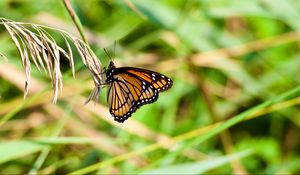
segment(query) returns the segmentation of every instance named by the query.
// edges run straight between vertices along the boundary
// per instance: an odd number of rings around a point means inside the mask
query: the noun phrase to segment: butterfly
[[[130,117],[137,109],[146,104],[154,103],[158,98],[160,92],[168,90],[172,87],[173,81],[169,78],[159,73],[149,70],[131,67],[116,67],[111,60],[109,65],[105,72],[106,79],[105,80],[108,87],[107,96],[107,100],[109,107],[109,111],[115,121],[122,123]]]

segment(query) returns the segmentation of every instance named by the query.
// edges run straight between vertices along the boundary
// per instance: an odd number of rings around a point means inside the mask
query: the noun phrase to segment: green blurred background
[[[299,47],[300,33],[300,1],[296,0],[106,0],[71,0],[73,7],[84,26],[84,30],[93,50],[103,65],[107,66],[109,59],[102,50],[106,47],[112,54],[114,41],[117,41],[115,56],[117,66],[141,67],[161,72],[172,78],[175,84],[169,91],[160,94],[160,98],[153,104],[144,106],[122,125],[117,123],[109,116],[106,100],[106,88],[101,93],[99,103],[82,104],[94,87],[91,75],[76,52],[75,57],[76,78],[73,77],[68,61],[62,59],[61,66],[63,74],[64,89],[60,94],[57,104],[52,104],[53,91],[48,75],[44,72],[40,72],[32,65],[32,79],[29,96],[24,100],[24,71],[17,49],[4,27],[0,26],[0,50],[8,59],[8,63],[0,58],[0,174],[11,174],[96,173],[102,174],[139,173],[151,173],[171,174],[175,173],[212,174],[251,174],[255,173],[272,174],[300,174],[300,130],[299,89],[287,95],[291,89],[297,88],[299,81],[300,51]],[[0,0],[0,16],[14,21],[36,23],[67,31],[79,37],[76,28],[61,0]],[[64,40],[52,31],[53,36],[61,47],[66,48]]]

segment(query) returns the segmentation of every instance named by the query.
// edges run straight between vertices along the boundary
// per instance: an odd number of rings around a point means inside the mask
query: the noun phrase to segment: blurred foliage
[[[110,61],[103,51],[104,46],[113,53],[113,42],[118,41],[115,53],[117,66],[143,67],[161,72],[171,77],[175,85],[160,97],[154,104],[144,106],[123,124],[118,124],[109,116],[106,101],[106,88],[101,93],[99,104],[82,105],[93,87],[92,78],[77,54],[75,58],[76,78],[73,77],[67,61],[62,60],[64,76],[64,88],[59,97],[57,105],[51,103],[53,93],[49,79],[45,72],[39,72],[33,67],[32,78],[37,83],[31,85],[32,93],[23,100],[24,80],[24,71],[17,50],[4,27],[0,26],[0,51],[8,58],[8,62],[0,60],[0,174],[18,174],[83,173],[89,172],[106,174],[121,173],[165,173],[176,172],[218,174],[238,173],[285,174],[300,174],[300,142],[299,91],[298,84],[300,80],[299,74],[300,56],[299,42],[300,38],[300,1],[292,0],[142,0],[93,0],[89,1],[73,0],[72,4],[85,29],[85,33],[94,51],[104,67]],[[78,32],[62,2],[58,0],[0,0],[0,16],[16,21],[42,24],[67,31],[78,36]],[[63,38],[55,36],[55,31],[51,31],[60,46],[65,47]],[[43,88],[37,90],[36,85]]]

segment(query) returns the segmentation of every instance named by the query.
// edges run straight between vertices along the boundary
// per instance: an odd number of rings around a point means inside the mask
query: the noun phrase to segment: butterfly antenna
[[[104,51],[108,57],[109,57],[111,61],[113,60],[111,56],[109,54],[105,48],[104,47]]]
[[[115,39],[114,44],[114,46],[113,59],[116,57],[116,43],[117,43]]]

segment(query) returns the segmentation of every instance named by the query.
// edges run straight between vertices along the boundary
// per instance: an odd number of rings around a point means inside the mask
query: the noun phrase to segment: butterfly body
[[[106,78],[106,84],[108,84],[108,96],[107,100],[110,107],[110,112],[114,118],[114,120],[122,123],[131,116],[133,112],[134,112],[143,105],[148,104],[155,102],[158,98],[159,92],[164,91],[172,87],[172,83],[173,83],[171,79],[159,73],[152,71],[144,69],[129,67],[122,67],[116,68],[113,62],[111,61],[108,68],[105,72]]]

